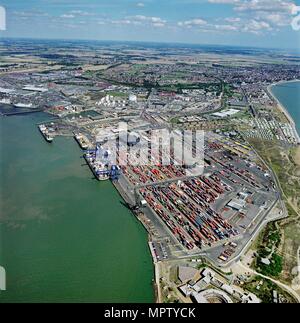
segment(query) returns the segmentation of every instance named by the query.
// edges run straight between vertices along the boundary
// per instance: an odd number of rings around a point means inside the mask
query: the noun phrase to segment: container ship
[[[117,165],[112,164],[111,155],[110,151],[105,149],[101,145],[97,145],[94,150],[89,150],[83,155],[86,161],[93,173],[96,179],[100,181],[110,180],[118,180],[120,173],[120,167],[116,166]]]
[[[40,125],[38,126],[39,130],[47,142],[51,143],[52,142],[54,138],[50,135],[46,126],[42,124],[43,125]]]
[[[18,103],[13,105],[15,106],[13,107],[20,108],[33,108],[33,106],[30,102],[29,104],[23,103]]]
[[[87,138],[83,135],[79,133],[80,134],[74,134],[74,136],[75,140],[76,140],[81,148],[81,149],[86,150],[90,147],[89,146]]]
[[[87,153],[83,155],[86,161],[94,175],[97,180],[102,181],[109,180],[110,178],[110,173],[109,166],[108,164],[104,164],[102,161],[97,161],[97,160],[94,153]]]

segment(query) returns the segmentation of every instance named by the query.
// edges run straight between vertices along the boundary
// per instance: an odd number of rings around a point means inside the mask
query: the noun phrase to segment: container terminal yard
[[[134,212],[139,217],[143,217],[145,225],[150,234],[151,244],[163,244],[164,252],[158,252],[156,248],[151,247],[154,258],[158,261],[196,256],[204,256],[218,266],[226,266],[238,257],[277,203],[279,199],[272,173],[268,169],[259,159],[252,149],[245,144],[213,132],[206,132],[203,150],[203,162],[189,167],[180,164],[175,156],[176,146],[168,152],[159,143],[149,146],[152,131],[160,127],[152,123],[151,127],[143,120],[132,123],[128,137],[132,139],[125,154],[113,156],[118,140],[117,119],[108,126],[104,122],[98,130],[97,140],[81,126],[76,132],[74,125],[68,128],[73,131],[74,138],[83,151],[83,157],[97,180],[111,180]],[[43,125],[46,129],[56,129],[59,135],[59,123],[52,122],[48,127]],[[138,156],[142,145],[151,156]],[[164,158],[170,160],[169,164],[162,164],[162,150]],[[143,131],[135,125],[144,122]],[[179,132],[172,132],[175,137]],[[188,148],[194,150],[192,146]]]
[[[135,198],[146,208],[150,208],[164,225],[168,234],[174,241],[173,246],[177,257],[180,253],[182,257],[205,253],[214,263],[224,266],[232,260],[245,245],[276,203],[278,198],[273,180],[268,170],[254,163],[255,156],[247,147],[231,142],[222,143],[223,138],[210,134],[206,135],[212,139],[206,140],[205,151],[205,170],[202,176],[186,176],[185,169],[174,165],[152,167],[148,166],[136,167],[131,166],[122,168],[122,174],[129,183],[129,187],[135,192]]]

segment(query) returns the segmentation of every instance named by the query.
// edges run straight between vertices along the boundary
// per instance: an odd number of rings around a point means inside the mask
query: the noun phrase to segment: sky
[[[300,0],[139,0],[16,0],[0,0],[0,5],[6,10],[6,30],[0,30],[0,37],[44,38],[57,39],[76,39],[138,41],[228,45],[241,46],[300,49],[300,30],[293,29],[291,23],[300,27]]]

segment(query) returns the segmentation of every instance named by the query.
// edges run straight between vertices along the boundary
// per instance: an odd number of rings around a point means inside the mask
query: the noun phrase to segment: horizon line
[[[51,41],[49,40],[56,41],[74,41],[81,42],[79,41],[86,42],[90,41],[93,42],[99,42],[132,43],[142,43],[151,44],[174,45],[198,46],[226,47],[250,49],[265,49],[281,51],[291,51],[300,52],[300,47],[294,48],[289,48],[267,47],[258,46],[244,45],[223,44],[201,43],[187,43],[178,41],[178,42],[159,41],[141,40],[116,40],[106,39],[108,40],[102,39],[87,39],[65,38],[46,38],[19,36],[20,37],[12,36],[7,37],[0,37],[0,42],[4,40],[32,40]]]

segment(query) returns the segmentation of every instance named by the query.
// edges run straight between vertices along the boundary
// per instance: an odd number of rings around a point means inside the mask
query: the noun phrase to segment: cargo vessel
[[[87,163],[94,175],[97,180],[102,181],[109,180],[110,178],[110,174],[109,165],[97,160],[94,153],[87,153],[83,155]]]
[[[74,134],[74,137],[77,142],[81,148],[81,149],[85,150],[89,148],[88,142],[87,138],[83,135],[79,133],[78,134]]]
[[[91,150],[87,150],[83,156],[94,175],[96,179],[100,181],[104,181],[109,179],[113,181],[118,180],[121,173],[120,167],[115,164],[112,159],[110,150],[104,149],[101,144],[97,144],[95,149]]]
[[[33,106],[30,102],[29,104],[23,103],[18,103],[13,105],[15,106],[13,107],[20,108],[33,108]]]
[[[51,143],[52,142],[54,138],[50,135],[46,126],[42,124],[43,125],[40,125],[38,126],[39,130],[47,142]]]

